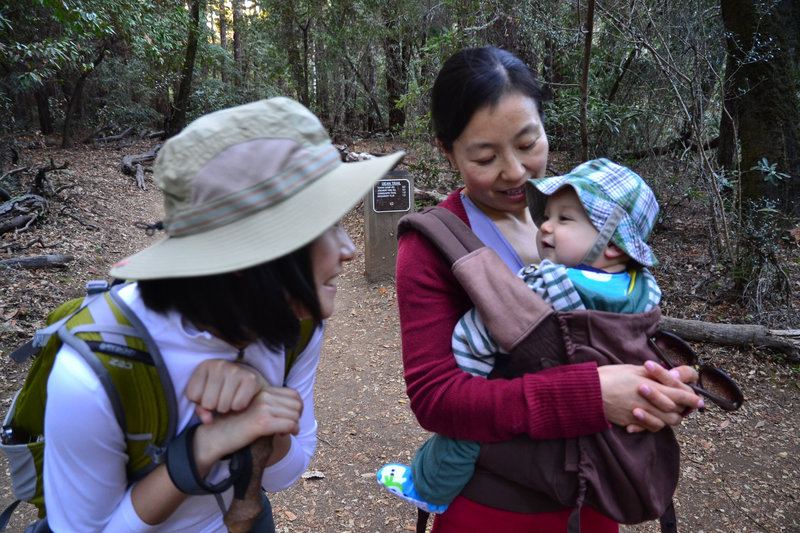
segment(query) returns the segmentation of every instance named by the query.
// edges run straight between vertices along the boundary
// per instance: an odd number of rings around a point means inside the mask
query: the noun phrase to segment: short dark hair
[[[432,89],[432,118],[435,136],[445,150],[451,151],[454,142],[460,135],[476,111],[486,105],[495,105],[503,95],[513,92],[518,92],[533,99],[542,118],[542,91],[535,77],[525,63],[510,52],[493,47],[464,48],[449,58],[440,69]]]
[[[300,339],[300,322],[289,303],[289,297],[305,308],[311,315],[316,325],[322,322],[320,306],[313,277],[310,244],[280,258],[239,271],[206,276],[141,280],[137,283],[145,305],[156,312],[176,311],[198,328],[208,328],[216,335],[232,345],[245,344],[261,339],[268,347],[275,349],[295,347]]]

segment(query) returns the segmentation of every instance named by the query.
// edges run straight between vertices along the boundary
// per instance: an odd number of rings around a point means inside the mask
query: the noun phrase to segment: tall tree
[[[242,8],[242,0],[232,0],[232,6],[233,42],[233,53],[234,59],[236,84],[241,86],[245,77],[245,66],[243,48],[244,18]]]
[[[181,131],[186,124],[187,110],[191,94],[191,87],[194,70],[200,32],[200,15],[202,0],[192,0],[190,7],[191,11],[191,18],[185,58],[182,70],[180,84],[167,123],[166,131],[167,137],[173,136]]]
[[[71,126],[73,117],[77,111],[83,92],[89,74],[98,67],[105,57],[108,49],[108,42],[103,42],[91,64],[86,66],[79,76],[70,94],[64,120],[62,132],[62,147],[66,148],[72,146],[72,131]]]
[[[384,2],[381,9],[385,27],[385,34],[383,40],[383,50],[386,60],[385,71],[386,93],[386,104],[389,111],[389,129],[401,129],[405,124],[405,109],[397,105],[407,91],[408,71],[411,52],[411,41],[409,33],[402,27],[401,22],[403,14],[398,11],[399,2]]]
[[[228,35],[227,37],[228,29],[227,25],[228,17],[228,13],[226,0],[219,0],[219,26],[220,46],[223,52],[223,60],[220,67],[221,77],[223,84],[228,84],[228,74],[227,61],[225,61],[227,55],[228,41]]]
[[[588,160],[588,116],[589,82],[589,69],[591,57],[592,43],[594,24],[594,14],[595,0],[588,0],[586,14],[586,19],[582,30],[584,33],[584,52],[582,69],[581,88],[581,109],[580,113],[581,131],[581,155],[582,160]]]
[[[787,212],[800,213],[800,114],[800,102],[798,78],[800,63],[797,32],[800,28],[800,2],[788,0],[765,2],[755,0],[721,0],[721,14],[728,34],[724,108],[720,123],[720,148],[717,159],[727,168],[736,168],[738,163],[742,171],[742,194],[745,199],[770,198],[781,201]],[[763,171],[753,170],[764,158],[778,172],[770,178]],[[776,181],[775,176],[785,177]]]

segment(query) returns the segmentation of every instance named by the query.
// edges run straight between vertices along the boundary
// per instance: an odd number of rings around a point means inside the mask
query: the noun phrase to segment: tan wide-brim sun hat
[[[277,97],[215,112],[191,122],[182,132],[166,141],[154,164],[154,179],[164,195],[166,238],[114,265],[110,275],[123,279],[149,279],[203,276],[240,270],[281,257],[308,244],[338,221],[404,156],[403,152],[364,161],[344,163],[317,117],[299,103],[287,98]]]

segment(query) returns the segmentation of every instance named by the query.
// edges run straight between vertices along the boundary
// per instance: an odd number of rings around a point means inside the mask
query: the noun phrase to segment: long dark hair
[[[320,306],[313,277],[309,244],[283,257],[239,271],[207,276],[142,280],[138,283],[145,306],[157,312],[176,311],[197,327],[207,329],[230,344],[247,344],[259,338],[272,349],[293,348],[300,339],[300,322],[289,303],[289,298],[306,309],[317,325],[322,321]]]
[[[435,136],[445,150],[451,151],[455,140],[459,137],[476,110],[486,105],[495,105],[502,96],[510,92],[518,92],[533,99],[536,103],[538,112],[542,117],[542,91],[536,79],[528,67],[518,58],[507,51],[492,47],[462,49],[445,62],[438,74],[432,89],[432,117]]]

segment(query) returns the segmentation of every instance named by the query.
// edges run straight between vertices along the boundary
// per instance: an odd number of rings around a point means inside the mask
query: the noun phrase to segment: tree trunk
[[[408,75],[408,66],[410,59],[410,45],[405,39],[394,37],[397,32],[396,28],[390,28],[389,32],[393,35],[384,39],[384,52],[386,59],[385,75],[387,96],[386,104],[389,111],[389,130],[400,130],[404,127],[406,118],[405,109],[397,106],[398,101],[406,94]],[[393,21],[386,20],[387,24],[394,26]]]
[[[314,61],[318,68],[315,76],[316,86],[315,100],[317,113],[323,124],[330,125],[332,121],[331,114],[330,75],[330,67],[328,64],[328,57],[327,48],[324,42],[317,42],[315,46]]]
[[[595,1],[589,0],[587,4],[587,12],[585,26],[583,30],[585,34],[583,63],[582,68],[581,91],[580,118],[581,144],[582,146],[582,160],[588,160],[588,95],[589,71],[593,33],[593,24]]]
[[[220,46],[223,52],[223,60],[221,64],[221,80],[224,84],[228,84],[227,55],[228,40],[227,37],[227,18],[228,14],[227,9],[226,0],[219,0],[219,22],[220,42]]]
[[[633,61],[638,56],[639,46],[633,46],[624,62],[616,79],[606,98],[607,103],[612,103],[615,98],[623,79],[628,72]]]
[[[303,58],[300,53],[299,34],[303,26],[298,17],[294,12],[291,3],[281,3],[279,14],[280,18],[280,24],[283,29],[288,62],[296,95],[296,99],[307,106],[308,89],[305,82],[304,73]]]
[[[310,17],[301,24],[298,20],[298,26],[301,32],[303,45],[303,54],[301,66],[302,68],[302,88],[301,101],[306,107],[310,107],[309,80],[309,32],[311,20]]]
[[[179,88],[173,104],[171,114],[168,120],[166,131],[166,136],[170,137],[180,132],[184,127],[186,123],[186,113],[191,93],[191,87],[200,30],[199,27],[201,4],[202,0],[192,0],[191,5],[191,19],[185,59],[184,60]]]
[[[62,135],[62,148],[69,148],[72,144],[72,135],[71,126],[72,118],[77,110],[83,91],[87,77],[103,60],[108,48],[108,43],[104,42],[101,46],[101,48],[92,63],[91,67],[85,70],[81,73],[69,99],[68,106],[65,114]]]
[[[51,92],[49,82],[45,82],[42,86],[37,89],[34,94],[37,105],[40,128],[42,135],[48,135],[52,134],[54,130],[52,114],[50,110],[49,97]]]
[[[242,26],[243,22],[242,5],[242,0],[233,0],[232,5],[233,10],[232,12],[233,16],[232,20],[233,26],[233,49],[236,85],[241,86],[244,80],[243,53],[242,54],[243,31]]]
[[[736,163],[734,139],[738,138],[741,152],[742,198],[755,200],[766,197],[780,202],[787,213],[800,214],[800,98],[797,91],[798,63],[797,36],[793,33],[800,25],[800,3],[784,0],[767,4],[769,10],[765,11],[764,5],[756,0],[721,0],[722,18],[728,35],[724,109],[720,125],[721,135],[725,141],[718,158],[730,168]],[[777,164],[776,171],[790,176],[770,184],[762,172],[751,170],[763,157],[771,164]]]

